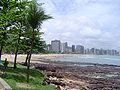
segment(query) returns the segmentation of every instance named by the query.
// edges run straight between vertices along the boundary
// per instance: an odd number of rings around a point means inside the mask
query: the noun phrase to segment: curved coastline
[[[112,90],[118,88],[116,89],[120,90],[120,66],[115,65],[103,64],[78,62],[71,62],[63,61],[51,60],[53,59],[57,59],[57,58],[61,59],[67,57],[72,57],[71,54],[52,54],[40,55],[42,54],[36,55],[34,54],[32,58],[31,65],[33,67],[43,72],[45,75],[46,76],[44,81],[49,84],[50,83],[58,87],[62,90],[62,89],[73,90],[71,89],[78,90],[95,90],[93,89],[97,88],[97,90],[107,89],[111,89]],[[16,62],[21,63],[25,61],[25,59],[26,55],[18,55],[18,61]],[[6,56],[11,63],[12,61],[12,59],[13,57],[14,59],[14,55],[4,55],[2,56],[3,60]]]
[[[106,90],[110,89],[112,90],[117,88],[119,90],[120,88],[119,83],[120,85],[120,80],[119,82],[120,76],[120,67],[116,65],[98,64],[89,63],[67,62],[57,61],[46,59],[47,60],[42,60],[40,61],[46,63],[44,64],[36,63],[32,63],[32,67],[33,66],[37,69],[44,72],[45,71],[47,77],[46,77],[45,81],[48,82],[52,83],[59,86],[60,88],[64,88],[59,90],[61,90],[65,89],[70,90],[95,90],[93,89],[97,88],[97,90],[101,90],[105,89]],[[57,85],[56,83],[57,81]],[[114,86],[113,84],[114,82]]]

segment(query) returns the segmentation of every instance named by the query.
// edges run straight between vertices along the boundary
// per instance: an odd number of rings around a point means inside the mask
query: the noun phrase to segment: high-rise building
[[[67,53],[72,53],[72,47],[69,47],[68,45],[67,49]]]
[[[57,52],[55,53],[60,53],[61,52],[60,47],[61,43],[60,40],[53,40],[55,41],[51,41],[51,45],[52,51]]]
[[[52,51],[52,49],[51,44],[48,44],[46,49],[48,50],[46,51]]]
[[[95,49],[95,53],[96,55],[100,55],[100,50],[99,49]]]
[[[68,45],[66,41],[65,43],[61,43],[61,51],[62,53],[66,53],[67,51]]]
[[[117,55],[116,51],[117,53],[117,50],[112,49],[111,53],[113,54],[111,55]]]
[[[117,50],[116,55],[120,55],[120,54]]]
[[[104,55],[107,55],[107,50],[104,50]]]
[[[90,52],[91,50],[91,54],[95,54],[95,48],[91,48]]]
[[[77,45],[76,48],[76,53],[84,54],[84,46],[80,45]]]
[[[86,54],[90,54],[90,49],[88,47],[85,51]]]
[[[75,45],[72,45],[72,52],[75,52]]]
[[[106,50],[100,49],[100,55],[105,55],[104,51]]]
[[[107,50],[107,55],[112,55],[112,54],[111,50]]]

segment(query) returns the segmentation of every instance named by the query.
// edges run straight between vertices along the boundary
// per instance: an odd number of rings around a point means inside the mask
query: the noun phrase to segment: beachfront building
[[[75,50],[75,45],[72,45],[72,51],[74,54]]]
[[[67,52],[65,53],[72,53],[72,47],[68,46],[67,48]]]
[[[116,55],[116,53],[117,51],[113,49],[112,50],[112,55]]]
[[[66,53],[67,52],[68,44],[66,41],[65,43],[61,43],[61,53]]]
[[[112,55],[112,51],[111,50],[107,50],[107,55]]]
[[[52,51],[52,49],[51,44],[48,44],[46,48],[47,51]]]
[[[74,53],[82,54],[86,54],[101,55],[120,55],[120,53],[116,50],[113,49],[109,50],[110,49],[106,50],[101,48],[102,49],[92,48],[86,48],[85,50],[84,46],[80,45],[78,45],[74,46],[76,45],[68,46],[68,43],[67,42],[63,43],[62,44],[60,40],[54,40],[50,42],[52,43],[50,44],[48,44],[46,50],[55,53],[53,52],[58,53],[71,53],[76,54]]]
[[[90,52],[92,53],[90,54],[95,54],[95,48],[91,48]]]
[[[84,46],[80,45],[76,45],[76,53],[84,54]]]
[[[84,53],[86,54],[90,54],[90,49],[88,48],[86,49],[85,49]]]
[[[99,52],[100,54],[98,55],[104,55],[103,50],[104,49],[100,49]]]
[[[57,52],[55,53],[60,53],[61,52],[60,48],[61,50],[61,44],[60,40],[55,40],[51,41],[51,47],[52,51]]]

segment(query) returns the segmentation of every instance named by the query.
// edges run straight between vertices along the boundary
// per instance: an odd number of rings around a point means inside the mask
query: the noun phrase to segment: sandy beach
[[[40,60],[42,60],[45,59],[43,60],[49,59],[58,58],[66,56],[71,56],[68,54],[32,54],[31,62],[38,63],[40,63]],[[9,62],[13,62],[14,60],[15,55],[11,54],[3,54],[1,59],[4,60],[5,60],[6,57]],[[25,55],[21,54],[18,54],[17,59],[17,61],[18,63],[26,61],[25,60],[27,55],[23,54]]]

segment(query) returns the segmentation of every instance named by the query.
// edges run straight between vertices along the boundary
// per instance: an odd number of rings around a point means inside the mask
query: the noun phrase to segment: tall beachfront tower
[[[76,53],[84,54],[84,46],[80,45],[76,45]]]
[[[62,53],[66,53],[67,52],[68,44],[66,41],[65,43],[61,43],[61,51]]]
[[[60,53],[61,52],[60,47],[61,43],[60,40],[54,40],[52,41],[51,42],[51,47],[52,51],[57,52],[55,53]]]
[[[72,52],[75,52],[75,45],[72,45]]]

